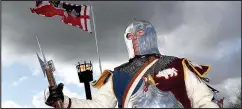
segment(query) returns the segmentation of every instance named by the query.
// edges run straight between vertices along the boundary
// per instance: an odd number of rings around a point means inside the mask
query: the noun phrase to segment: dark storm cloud
[[[18,45],[18,51],[27,51],[24,53],[31,53],[34,51],[38,50],[34,36],[38,35],[43,46],[46,52],[51,52],[65,61],[72,59],[80,59],[81,57],[90,58],[95,58],[96,53],[95,42],[94,37],[85,32],[81,31],[77,28],[66,25],[60,22],[58,17],[54,18],[47,18],[35,15],[30,12],[29,8],[34,6],[34,2],[9,2],[5,1],[3,7],[3,29],[7,29],[16,32],[12,32],[7,37],[13,41],[15,45]],[[123,59],[127,58],[127,51],[125,47],[123,36],[124,30],[130,21],[135,18],[140,19],[151,19],[151,18],[156,10],[151,7],[156,3],[154,2],[93,2],[94,7],[95,19],[101,56],[103,60],[111,60],[115,58],[109,56],[112,55],[117,55]],[[169,16],[170,12],[168,11],[177,10],[182,10],[179,7],[180,2],[175,3],[165,2],[158,5],[164,7],[161,12],[165,16]],[[89,3],[87,2],[72,2],[75,3]],[[170,9],[166,12],[166,8]],[[3,31],[5,36],[7,33]],[[11,39],[16,38],[15,41]],[[105,55],[108,53],[109,55]]]
[[[203,14],[199,14],[203,16],[196,16],[201,19],[202,18],[207,24],[211,23],[210,24],[209,26],[213,27],[208,31],[206,32],[208,33],[207,36],[209,40],[206,40],[206,42],[203,42],[205,46],[209,47],[213,47],[215,46],[222,41],[231,39],[241,37],[241,3],[239,2],[229,2],[223,1],[225,2],[218,3],[215,5],[214,6],[208,2],[206,3],[207,7],[203,7],[203,12],[200,12]],[[202,26],[203,26],[202,22],[201,25]],[[218,23],[213,23],[216,22]]]
[[[101,1],[99,2],[93,2],[98,41],[102,61],[117,62],[127,60],[128,56],[123,37],[124,30],[130,21],[135,18],[149,20],[156,28],[159,37],[161,48],[171,49],[168,53],[172,55],[177,55],[181,54],[180,51],[184,52],[183,56],[190,58],[196,62],[199,63],[211,64],[213,66],[210,75],[212,79],[216,79],[216,82],[221,81],[215,78],[219,76],[222,78],[232,77],[240,75],[241,55],[241,49],[237,52],[228,50],[231,54],[222,58],[224,59],[217,60],[213,59],[215,58],[221,42],[230,42],[236,39],[240,40],[241,34],[241,2],[193,2],[167,1],[137,2],[131,1],[113,2]],[[3,49],[10,49],[15,52],[21,52],[21,54],[33,54],[40,49],[38,49],[35,36],[39,36],[41,43],[45,50],[46,54],[51,54],[58,58],[58,60],[69,63],[75,63],[81,60],[89,60],[96,61],[97,59],[94,37],[87,33],[82,31],[78,28],[66,25],[60,21],[60,17],[48,18],[32,14],[29,9],[35,5],[33,1],[24,2],[22,1],[17,2],[11,1],[3,1],[2,10],[2,31]],[[167,43],[163,43],[165,34],[166,35],[175,40],[173,45],[168,47]],[[87,2],[82,2],[72,1],[72,3],[82,4]],[[173,40],[167,40],[167,41],[172,43]]]

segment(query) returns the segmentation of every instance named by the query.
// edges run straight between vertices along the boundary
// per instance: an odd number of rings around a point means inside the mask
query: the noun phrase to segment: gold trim
[[[105,79],[106,79],[109,74],[113,74],[108,70],[104,70],[100,77],[99,78],[96,82],[90,84],[95,88],[99,88],[103,86],[104,84]]]
[[[99,88],[103,86],[105,84],[104,81],[100,81],[102,80],[100,79],[105,78],[104,80],[105,80],[109,73],[110,74],[111,74],[109,79],[112,79],[107,81],[111,81],[112,89],[112,91],[114,95],[116,98],[117,100],[117,97],[114,90],[113,81],[113,73],[108,70],[104,70],[100,77],[99,78],[97,82],[93,83],[91,83],[94,88]],[[101,85],[98,85],[99,84]]]
[[[110,77],[111,79],[112,91],[113,93],[116,98],[117,99],[118,99],[116,95],[114,90],[113,79],[113,75],[112,72]]]
[[[183,59],[182,62],[183,70],[184,76],[184,80],[186,80],[186,72],[185,67],[186,69],[185,64],[186,66],[185,61],[187,59]]]
[[[211,68],[211,66],[209,65],[199,65],[201,66],[205,66],[209,68],[201,75],[196,69],[187,59],[183,59],[182,64],[183,64],[183,68],[184,70],[184,65],[186,65],[185,62],[186,60],[188,63],[192,68],[195,72],[197,75],[198,73],[198,76],[203,78],[203,76],[204,78],[206,74],[207,75]],[[186,76],[184,71],[184,80],[186,80]]]
[[[147,74],[149,82],[150,80],[151,82],[151,83],[155,85],[156,84],[153,78],[150,74]]]
[[[208,68],[206,72],[201,76],[204,77],[205,77],[205,74],[206,76],[209,71],[210,71],[211,67],[210,65],[201,65],[203,66],[207,66]]]

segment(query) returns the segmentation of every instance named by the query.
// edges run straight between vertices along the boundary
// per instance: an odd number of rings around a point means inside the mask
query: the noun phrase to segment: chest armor
[[[159,84],[156,86],[150,86],[148,92],[144,93],[142,93],[142,85],[136,87],[137,90],[134,90],[134,92],[131,97],[130,102],[130,106],[129,107],[133,106],[140,107],[161,107],[159,108],[166,107],[183,107],[181,101],[181,103],[178,101],[183,100],[176,96],[177,95],[176,91],[179,90],[177,86],[178,84],[180,80],[183,80],[183,72],[179,72],[179,71],[183,71],[182,68],[180,70],[178,66],[182,66],[182,65],[181,60],[181,59],[176,57],[170,56],[160,56],[158,61],[151,67],[146,71],[146,74],[148,74],[152,76],[156,84],[157,83]],[[149,57],[138,57],[140,58],[135,58],[124,64],[116,68],[115,67],[115,71],[123,72],[127,72],[132,78],[135,74],[143,65],[147,61]],[[157,77],[158,73],[173,67],[178,69],[178,75],[182,75],[181,76],[177,76],[169,79],[167,79],[164,77]],[[177,63],[181,64],[181,65],[174,65]],[[153,103],[157,103],[161,105],[157,105]],[[141,102],[137,102],[141,100],[144,100]],[[165,98],[162,101],[161,98]],[[149,103],[145,105],[144,104],[144,103]],[[180,94],[178,93],[178,95],[182,95]],[[153,101],[153,102],[150,101],[154,100]]]
[[[174,95],[169,91],[162,91],[157,88],[154,84],[150,84],[148,87],[147,91],[144,91],[145,86],[146,87],[144,83],[143,83],[139,90],[134,94],[132,95],[128,104],[128,108],[183,108],[182,104],[177,100],[176,99]]]
[[[170,89],[170,85],[171,86],[177,81],[172,79],[177,79],[177,77],[169,78],[171,79],[167,79],[160,77],[162,78],[157,78],[156,75],[160,72],[170,68],[177,67],[175,66],[174,66],[177,62],[180,63],[181,65],[181,62],[178,62],[182,59],[176,57],[170,56],[165,56],[161,55],[163,56],[159,56],[159,60],[151,67],[146,71],[146,74],[148,74],[152,76],[156,82],[160,82],[158,83],[163,86],[162,90],[166,90]],[[125,72],[129,74],[132,78],[138,70],[144,65],[144,63],[148,61],[149,56],[143,57],[134,58],[130,60],[129,61],[129,62],[124,64],[120,66],[115,68],[115,71],[121,72]],[[183,73],[182,71],[181,73]],[[172,80],[174,81],[171,81]]]
[[[132,59],[129,60],[129,62],[124,64],[120,66],[115,68],[116,71],[121,71],[129,73],[129,75],[134,76],[137,71],[143,66],[146,61],[148,61],[148,58],[150,58],[150,56],[142,56],[144,57],[140,56],[142,57],[136,57]],[[156,56],[159,57],[159,60],[146,72],[152,75],[153,76],[154,76],[154,72],[162,71],[163,70],[167,68],[168,68],[169,64],[171,64],[174,60],[179,59],[179,58],[171,56],[166,56],[160,55],[162,56]]]

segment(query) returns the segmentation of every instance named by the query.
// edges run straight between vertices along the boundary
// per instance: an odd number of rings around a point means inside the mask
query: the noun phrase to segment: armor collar
[[[148,54],[144,55],[135,55],[135,57],[130,59],[129,58],[129,62],[133,62],[131,61],[141,58],[147,58],[154,57],[159,58],[163,55],[159,54]]]

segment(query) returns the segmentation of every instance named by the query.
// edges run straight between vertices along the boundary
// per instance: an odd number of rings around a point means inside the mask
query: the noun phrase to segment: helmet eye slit
[[[135,36],[131,33],[128,33],[126,36],[126,37],[128,40],[132,40],[134,37]]]
[[[139,29],[136,33],[136,36],[140,36],[144,35],[144,30],[142,28],[140,31]]]

